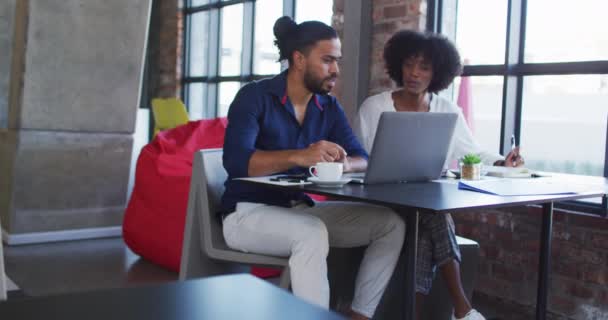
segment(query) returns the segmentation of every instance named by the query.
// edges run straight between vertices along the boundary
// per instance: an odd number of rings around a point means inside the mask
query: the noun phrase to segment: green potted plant
[[[470,180],[477,180],[481,179],[481,171],[482,165],[480,156],[476,154],[467,154],[461,159],[460,163],[460,167],[461,179]]]

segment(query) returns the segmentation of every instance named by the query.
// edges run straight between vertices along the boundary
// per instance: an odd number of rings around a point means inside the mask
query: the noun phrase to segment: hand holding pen
[[[507,155],[505,159],[504,166],[507,167],[516,167],[523,166],[524,162],[523,158],[520,154],[519,146],[516,146],[515,137],[513,134],[511,137],[511,150]]]

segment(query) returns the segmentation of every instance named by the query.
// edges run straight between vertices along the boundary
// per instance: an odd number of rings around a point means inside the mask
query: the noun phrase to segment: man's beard
[[[309,91],[315,94],[327,94],[332,90],[323,88],[323,83],[329,80],[333,80],[337,78],[337,74],[333,74],[328,77],[321,79],[315,77],[309,72],[304,73],[304,84]]]

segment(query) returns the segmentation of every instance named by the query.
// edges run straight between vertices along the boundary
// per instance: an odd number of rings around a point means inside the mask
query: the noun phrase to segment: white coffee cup
[[[315,177],[322,181],[335,181],[340,180],[343,172],[343,164],[335,162],[318,162],[315,166],[311,166],[309,169],[310,174]]]

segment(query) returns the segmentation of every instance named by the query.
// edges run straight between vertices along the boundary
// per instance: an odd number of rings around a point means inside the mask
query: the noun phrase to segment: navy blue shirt
[[[302,125],[298,124],[293,107],[286,93],[287,71],[274,77],[250,83],[240,89],[230,107],[224,145],[223,164],[228,174],[221,205],[224,212],[233,212],[237,202],[253,202],[288,207],[292,200],[303,200],[311,202],[310,198],[301,192],[291,191],[271,191],[232,179],[247,176],[250,158],[256,150],[273,151],[307,148],[310,144],[323,140],[334,142],[344,148],[349,156],[358,156],[367,159],[367,154],[354,135],[341,106],[333,96],[314,94],[308,104]],[[308,168],[295,167],[279,174],[293,174],[306,173]]]

